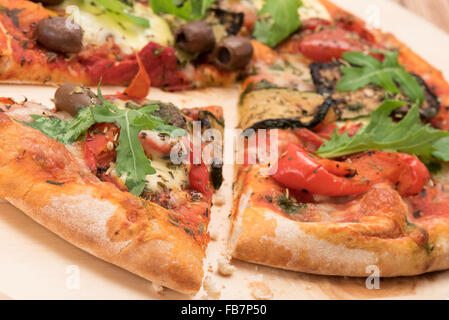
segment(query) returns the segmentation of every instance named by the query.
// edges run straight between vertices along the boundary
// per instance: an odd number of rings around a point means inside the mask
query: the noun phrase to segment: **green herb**
[[[302,25],[299,17],[298,10],[302,5],[302,0],[265,0],[265,4],[258,13],[258,18],[255,24],[253,35],[255,39],[271,47],[274,47],[293,33]]]
[[[149,28],[150,24],[148,19],[134,15],[129,11],[132,9],[132,5],[128,3],[125,3],[119,0],[95,0],[94,2],[90,1],[83,0],[84,4],[95,7],[93,9],[98,9],[97,5],[104,9],[105,13],[111,17],[118,22],[125,21],[138,25],[145,28]]]
[[[179,18],[189,21],[195,20],[199,20],[204,18],[208,9],[209,9],[216,0],[150,0],[150,5],[152,9],[155,13],[162,13],[171,14]]]
[[[293,214],[298,213],[301,209],[305,209],[307,206],[306,204],[302,204],[298,203],[294,198],[289,197],[288,198],[286,194],[282,194],[276,198],[277,202],[277,203],[282,210],[287,214]]]
[[[153,130],[174,136],[179,136],[184,135],[185,131],[176,127],[165,124],[163,120],[151,114],[159,107],[151,104],[138,109],[120,109],[109,101],[103,98],[100,88],[98,88],[98,97],[102,101],[102,105],[97,105],[88,107],[81,109],[73,120],[65,121],[57,118],[38,115],[32,115],[34,122],[22,122],[22,123],[35,129],[39,130],[51,138],[59,141],[64,144],[69,144],[74,142],[90,128],[94,123],[115,123],[121,128],[118,143],[117,152],[116,167],[118,175],[126,178],[126,184],[132,194],[140,195],[145,187],[145,176],[156,173],[150,161],[146,156],[138,137],[139,132],[143,130]]]
[[[374,84],[383,88],[387,91],[396,94],[402,93],[397,86],[398,83],[405,93],[413,102],[418,101],[420,106],[424,100],[424,92],[422,88],[415,77],[405,71],[398,61],[398,51],[372,50],[376,53],[382,53],[386,58],[381,62],[372,56],[359,52],[347,52],[343,54],[343,59],[353,66],[343,66],[341,69],[343,76],[336,86],[337,90],[342,91],[354,91],[370,84]]]
[[[439,160],[444,161],[449,161],[449,132],[435,129],[428,124],[424,125],[421,121],[419,113],[419,107],[416,103],[401,121],[394,123],[389,116],[393,111],[406,103],[400,101],[388,100],[383,103],[372,113],[368,125],[360,130],[353,136],[349,137],[347,133],[340,135],[335,131],[330,140],[321,146],[317,154],[325,158],[332,158],[369,150],[381,150],[395,152],[401,152],[424,157],[434,157]]]
[[[69,121],[64,121],[58,118],[39,115],[30,115],[34,122],[21,122],[24,124],[40,131],[51,138],[65,144],[73,143],[93,125],[96,123],[90,107],[81,109],[73,120]]]

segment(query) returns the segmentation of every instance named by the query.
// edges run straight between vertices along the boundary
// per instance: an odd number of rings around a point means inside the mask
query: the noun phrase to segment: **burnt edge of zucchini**
[[[241,94],[240,97],[240,103],[242,102],[244,97],[249,93],[256,91],[268,89],[289,89],[285,87],[282,87],[276,85],[264,79],[263,80],[254,82],[249,84]]]
[[[233,35],[237,35],[240,31],[243,25],[244,21],[244,13],[239,13],[227,11],[219,8],[211,8],[209,11],[213,13],[218,20],[225,28],[228,35],[229,36]]]
[[[311,63],[309,66],[313,82],[317,89],[318,93],[323,95],[332,94],[335,90],[336,84],[337,86],[337,81],[326,81],[321,75],[321,71],[325,70],[329,70],[339,68],[344,64],[338,61],[333,62],[325,63],[317,62]],[[342,72],[339,69],[337,70]]]
[[[331,108],[335,106],[336,102],[331,97],[327,97],[322,104],[318,106],[318,110],[313,119],[308,123],[304,123],[299,119],[295,118],[291,118],[269,119],[257,122],[250,127],[244,130],[243,134],[247,134],[248,130],[269,129],[277,129],[300,128],[312,128],[316,126],[322,122],[328,113]]]
[[[225,123],[224,124],[224,119],[219,119],[211,112],[207,110],[199,110],[198,114],[198,118],[201,123],[202,127],[206,129],[210,129],[212,127],[208,118],[207,117],[209,116],[213,118],[220,126],[224,127]]]
[[[337,84],[337,81],[330,81],[321,76],[321,72],[324,70],[331,70],[335,69],[341,74],[340,67],[344,66],[343,62],[337,61],[324,63],[318,62],[311,63],[309,66],[313,82],[315,85],[319,94],[331,96],[335,92],[335,88]],[[428,106],[429,107],[420,107],[420,113],[423,118],[429,121],[439,113],[441,106],[438,98],[427,84],[422,77],[414,73],[410,74],[415,77],[419,84],[424,89],[424,98]],[[408,111],[411,107],[412,102],[409,101],[408,104],[405,108],[401,108],[396,111],[394,115],[395,117],[402,118]],[[341,101],[335,99],[337,108]]]

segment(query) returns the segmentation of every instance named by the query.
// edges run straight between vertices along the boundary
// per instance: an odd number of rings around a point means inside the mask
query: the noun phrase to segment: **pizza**
[[[57,85],[52,106],[2,97],[0,103],[0,197],[75,246],[163,286],[191,295],[201,289],[214,194],[223,184],[223,135],[227,110],[215,105],[182,109],[171,103],[151,99],[150,86],[176,92],[195,88],[239,86],[238,128],[244,143],[236,151],[234,194],[230,218],[229,253],[235,259],[298,272],[357,277],[366,275],[366,268],[375,264],[383,277],[409,276],[449,268],[449,111],[449,85],[440,72],[392,35],[369,27],[360,19],[325,0],[252,1],[248,0],[170,1],[0,0],[0,81],[4,83]],[[101,94],[106,84],[127,87],[113,95]]]

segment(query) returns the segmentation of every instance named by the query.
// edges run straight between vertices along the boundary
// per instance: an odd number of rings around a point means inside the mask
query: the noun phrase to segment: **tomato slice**
[[[89,129],[83,146],[86,162],[89,168],[93,171],[95,171],[99,168],[105,168],[109,166],[111,162],[115,160],[117,154],[115,148],[114,142],[118,140],[120,129],[113,124],[105,123],[99,123],[101,124],[96,124]]]
[[[306,36],[299,42],[298,48],[301,53],[311,60],[318,62],[329,62],[335,59],[341,59],[343,52],[356,51],[365,51],[370,48],[378,48],[378,46],[365,40],[356,33],[340,27],[336,27],[334,28],[326,28],[322,30]]]

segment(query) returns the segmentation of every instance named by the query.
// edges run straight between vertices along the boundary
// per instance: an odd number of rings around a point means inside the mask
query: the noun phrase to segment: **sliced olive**
[[[215,61],[218,66],[223,69],[228,70],[236,70],[241,69],[248,65],[252,58],[253,54],[253,47],[250,40],[246,38],[237,36],[231,36],[225,38],[221,40],[217,47],[215,51]]]
[[[101,104],[101,102],[95,94],[91,90],[80,85],[72,84],[65,84],[58,88],[55,93],[55,106],[58,111],[64,111],[68,113],[73,116],[77,116],[76,115],[80,109],[88,106],[97,104]]]
[[[60,4],[65,0],[31,0],[34,2],[40,2],[44,4],[45,5],[56,5]]]
[[[48,50],[63,53],[76,53],[80,51],[82,47],[82,37],[83,35],[81,27],[75,22],[62,17],[55,17],[53,18],[43,19],[38,23],[37,32],[37,41]]]
[[[215,44],[215,37],[211,26],[203,21],[194,21],[183,24],[176,31],[176,45],[181,49],[190,53],[201,53],[214,50]]]

